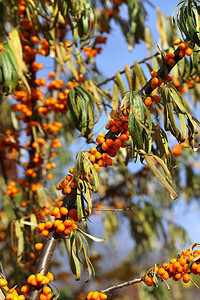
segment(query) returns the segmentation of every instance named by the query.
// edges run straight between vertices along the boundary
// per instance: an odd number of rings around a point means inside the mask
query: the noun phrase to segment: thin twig
[[[130,211],[136,209],[134,207],[130,208],[130,207],[126,208],[104,208],[100,209],[96,208],[92,209],[92,211],[101,211],[99,212],[104,211],[110,211],[114,212],[121,211]]]
[[[142,280],[142,278],[136,278],[138,279],[134,279],[130,281],[125,282],[115,285],[103,290],[100,291],[103,293],[108,293],[114,290],[122,288],[128,286],[138,283],[140,283]]]
[[[160,52],[159,51],[154,54],[150,56],[145,58],[142,60],[138,62],[138,64],[142,64],[156,56],[160,55]],[[102,85],[103,85],[109,82],[110,81],[114,80],[115,79],[115,75],[113,76],[108,78],[96,85],[99,87]],[[123,70],[118,72],[121,74],[124,74],[125,72],[125,70]],[[134,67],[134,65],[130,66],[131,69],[135,68]],[[168,50],[164,50],[162,51],[166,51]]]

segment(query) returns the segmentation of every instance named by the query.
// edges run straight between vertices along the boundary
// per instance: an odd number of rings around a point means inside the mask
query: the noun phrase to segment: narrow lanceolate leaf
[[[173,199],[179,198],[178,197],[178,196],[174,189],[171,186],[166,180],[161,173],[156,167],[150,157],[143,151],[141,151],[142,157],[146,160],[147,164],[147,165],[152,172],[156,177],[163,185],[168,191]]]
[[[120,73],[121,72],[116,72],[115,77],[116,77],[116,81],[119,87],[119,89],[121,93],[121,94],[123,98],[126,92],[126,89],[121,76]]]
[[[142,69],[138,63],[139,62],[134,62],[134,71],[136,76],[138,77],[140,84],[141,87],[145,86],[146,82],[146,80]]]
[[[133,140],[134,146],[138,149],[142,149],[143,147],[143,136],[145,117],[145,111],[142,99],[140,95],[136,92],[135,91],[128,93],[127,98],[128,96],[128,102],[130,109],[129,119],[128,124],[129,131]]]
[[[23,224],[20,224],[19,221],[15,221],[14,226],[15,224],[15,232],[17,239],[17,263],[20,263],[22,259],[22,255],[24,250],[24,238],[22,228],[23,228]]]
[[[91,142],[92,136],[92,132],[94,124],[98,121],[99,113],[96,112],[98,112],[98,108],[91,94],[87,91],[81,87],[77,86],[76,86],[72,88],[71,88],[68,95],[67,101],[72,120],[76,129],[80,131],[81,135],[87,138],[88,142]]]
[[[79,222],[81,222],[84,216],[84,205],[83,196],[82,194],[78,189],[77,194],[77,199],[76,197],[77,201],[77,210],[78,218]]]
[[[79,227],[77,231],[79,231],[84,235],[93,240],[96,242],[100,242],[104,241],[104,239],[98,238],[91,235],[83,231],[82,231]]]
[[[166,179],[171,183],[172,183],[171,173],[170,172],[167,166],[161,158],[155,155],[152,156],[155,158],[155,159],[161,166],[165,174]]]
[[[70,264],[72,272],[76,275],[76,280],[80,280],[81,276],[81,271],[79,259],[77,258],[77,254],[76,243],[74,235],[70,238],[71,240],[71,247],[70,260]]]
[[[124,70],[125,68],[125,73],[128,83],[130,91],[134,90],[133,89],[133,79],[131,69],[129,65],[125,65]]]

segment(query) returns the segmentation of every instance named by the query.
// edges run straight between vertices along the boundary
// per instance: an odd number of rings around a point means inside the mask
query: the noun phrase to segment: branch
[[[35,274],[40,273],[44,275],[46,275],[49,270],[52,257],[53,257],[54,251],[59,240],[60,236],[61,235],[55,232],[57,231],[54,231],[50,232],[44,243],[39,257],[36,263]],[[40,286],[39,288],[34,286],[32,286],[32,291],[30,294],[30,299],[33,300],[38,300],[42,288]],[[76,189],[73,189],[70,195],[71,196],[67,195],[65,196],[63,206],[66,206],[68,201],[74,201],[75,203],[76,197]]]
[[[140,278],[134,279],[129,281],[118,284],[115,285],[103,290],[101,290],[102,293],[106,293],[106,294],[114,290],[126,287],[127,286],[128,286],[138,283],[142,282],[142,277]],[[86,298],[83,299],[86,300]]]
[[[138,283],[140,283],[142,280],[142,278],[136,278],[138,279],[134,279],[130,281],[124,282],[120,284],[115,285],[103,290],[100,291],[103,293],[109,293],[111,291],[125,287],[131,285]]]
[[[35,275],[39,272],[46,276],[49,269],[51,260],[56,246],[58,241],[61,235],[55,232],[50,232],[49,236],[47,237],[42,249],[41,253],[37,261],[35,271]],[[64,201],[62,206],[67,207],[75,205],[76,203],[77,188],[73,188],[70,194],[69,194],[64,197]],[[115,289],[120,288],[137,283],[143,280],[140,278],[114,286],[102,291],[103,292],[108,292]],[[170,65],[165,65],[158,70],[158,77],[163,78],[170,72],[173,67],[169,66]],[[33,286],[30,294],[31,300],[38,300],[42,288],[35,287]],[[153,90],[151,87],[151,78],[147,83],[139,92],[142,95],[149,95]],[[112,138],[114,141],[119,133],[120,132],[114,133],[110,130],[106,133],[105,139]],[[174,59],[175,61],[175,66],[181,59],[178,54],[180,50],[178,47],[174,53],[175,55]],[[97,150],[102,153],[103,151],[100,143],[97,147]]]
[[[159,51],[154,54],[148,57],[147,57],[142,60],[138,62],[138,64],[142,64],[151,59],[161,54],[160,53]],[[103,85],[110,81],[114,80],[116,76],[115,75],[113,76],[108,78],[96,85],[99,87],[102,85]],[[125,72],[125,70],[123,70],[118,72],[121,74],[124,74]],[[130,66],[131,69],[135,68],[134,67],[134,65]],[[168,50],[164,50],[162,51],[166,51]]]

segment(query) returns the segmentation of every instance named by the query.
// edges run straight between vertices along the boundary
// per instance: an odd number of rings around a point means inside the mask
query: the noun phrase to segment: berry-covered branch
[[[114,163],[112,157],[116,156],[118,150],[122,147],[126,147],[126,142],[129,138],[127,108],[122,111],[115,114],[114,121],[110,120],[106,128],[110,130],[105,134],[100,134],[97,138],[97,143],[99,144],[96,148],[92,147],[83,159],[88,159],[92,164],[95,170],[98,171],[103,166],[110,166]],[[44,276],[48,271],[50,261],[57,242],[61,233],[65,232],[66,228],[61,221],[65,223],[63,218],[55,217],[60,220],[58,227],[54,224],[52,228],[53,231],[48,234],[48,228],[46,231],[45,227],[40,231],[42,235],[47,236],[43,249],[38,259],[35,275],[40,271]],[[139,92],[142,95],[146,97],[150,95],[153,90],[162,84],[162,80],[167,77],[168,74],[171,70],[182,58],[179,54],[181,50],[180,47],[173,53],[167,54],[165,58],[165,65],[156,72],[153,73],[153,76]],[[73,176],[69,174],[57,185],[57,189],[62,191],[63,195],[67,195],[68,202],[64,201],[61,207],[67,207],[69,201],[75,208],[77,204],[77,194],[81,191],[77,191],[76,184],[80,175],[76,174],[77,170],[72,169],[70,172]],[[35,290],[31,292],[31,298],[35,300],[40,292],[37,286],[32,288]],[[59,233],[59,226],[63,228]],[[93,176],[87,179],[92,180]]]

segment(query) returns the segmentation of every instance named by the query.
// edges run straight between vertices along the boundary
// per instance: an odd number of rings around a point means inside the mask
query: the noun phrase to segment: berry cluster
[[[143,281],[149,286],[155,285],[154,284],[154,277],[155,275],[157,279],[161,279],[166,280],[170,278],[172,278],[176,281],[180,280],[182,277],[183,283],[187,283],[191,280],[190,275],[191,274],[200,274],[200,260],[199,258],[200,254],[200,250],[194,250],[193,252],[188,250],[183,250],[181,254],[176,258],[172,258],[169,263],[163,263],[162,267],[158,264],[155,264],[155,267],[151,268],[142,278]]]

